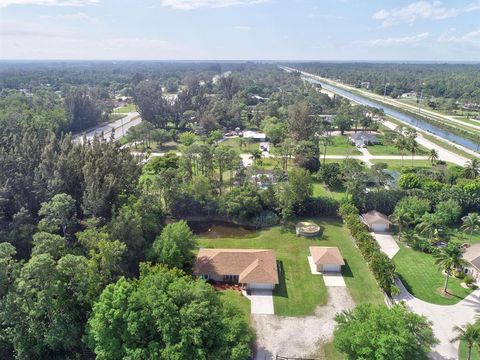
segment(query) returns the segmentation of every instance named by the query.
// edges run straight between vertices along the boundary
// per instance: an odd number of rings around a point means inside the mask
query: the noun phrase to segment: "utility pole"
[[[421,103],[423,96],[423,90],[424,92],[423,88],[422,88],[419,100],[418,101],[418,114],[422,113],[421,112]]]
[[[386,93],[387,87],[389,84],[390,83],[385,83],[384,92],[383,97],[384,101],[386,97]]]

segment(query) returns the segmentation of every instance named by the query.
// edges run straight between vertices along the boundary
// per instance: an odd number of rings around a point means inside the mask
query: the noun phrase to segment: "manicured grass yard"
[[[313,186],[313,195],[314,197],[325,196],[333,198],[337,200],[342,200],[345,196],[345,192],[340,190],[329,190],[326,186],[326,185],[319,183],[314,183]]]
[[[371,145],[367,147],[368,151],[373,155],[401,155],[401,153],[393,144],[385,145],[383,143],[384,135],[379,135],[378,138],[380,142],[380,143],[375,145]],[[416,155],[423,155],[427,154],[427,150],[423,147],[421,145],[419,149],[416,153]],[[407,157],[410,155],[407,150],[406,152],[405,150],[405,156]],[[393,132],[390,130],[384,130],[384,133],[388,131]]]
[[[459,351],[459,360],[467,360],[468,358],[468,348],[466,343],[462,341],[460,344]],[[480,353],[477,349],[474,348],[472,349],[471,360],[480,360]]]
[[[274,303],[276,315],[293,316],[299,316],[312,314],[316,306],[326,303],[327,293],[322,277],[311,274],[307,259],[309,252],[308,248],[313,245],[322,246],[339,246],[347,264],[343,271],[346,283],[354,300],[358,303],[368,302],[383,303],[383,297],[378,288],[377,284],[363,259],[351,240],[347,231],[338,219],[321,219],[314,222],[321,226],[324,231],[323,235],[317,239],[308,239],[296,236],[293,229],[286,230],[281,227],[276,227],[253,234],[245,237],[216,239],[198,238],[199,246],[213,248],[258,248],[275,249],[280,266],[280,282],[274,293]]]
[[[402,169],[402,160],[380,159],[382,160],[371,160],[372,163],[387,163],[388,165],[388,169],[390,170],[401,171]],[[420,168],[422,167],[427,168],[431,168],[432,166],[431,162],[428,160],[415,160],[414,158],[413,167],[416,168]],[[412,166],[411,156],[406,155],[403,162],[403,168],[411,168]],[[451,166],[450,162],[447,166]]]
[[[330,137],[332,144],[327,146],[326,155],[357,155],[361,154],[357,148],[350,143],[348,136],[344,135],[344,136],[338,135],[340,136],[334,136]],[[324,151],[324,146],[320,144],[320,150],[322,158]]]
[[[231,146],[233,148],[239,153],[248,153],[254,150],[260,149],[260,143],[258,142],[247,142],[245,146],[240,147],[240,138],[236,137],[238,138],[230,138],[222,142],[219,144]]]
[[[457,303],[468,295],[471,291],[460,286],[461,281],[453,277],[450,277],[448,289],[449,293],[452,294],[452,298],[446,298],[437,293],[437,289],[444,286],[445,277],[438,268],[432,255],[413,250],[400,244],[400,250],[394,258],[397,271],[401,277],[402,281],[409,292],[419,299],[435,304],[444,305],[449,305]]]
[[[114,113],[127,113],[136,111],[136,109],[135,104],[126,104],[128,105],[118,108],[114,109]]]

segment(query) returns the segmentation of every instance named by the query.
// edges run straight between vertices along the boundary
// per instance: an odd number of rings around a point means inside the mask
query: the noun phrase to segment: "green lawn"
[[[276,315],[297,316],[312,314],[316,306],[324,304],[327,299],[327,293],[322,277],[311,274],[307,259],[309,252],[308,248],[313,245],[322,246],[339,246],[347,264],[343,271],[346,283],[354,300],[358,303],[368,302],[383,303],[383,297],[372,275],[363,259],[351,240],[347,231],[339,220],[333,219],[321,219],[316,221],[325,231],[319,239],[308,239],[296,236],[293,229],[287,230],[281,227],[276,227],[253,234],[245,237],[216,239],[198,238],[199,245],[203,247],[220,248],[260,248],[275,249],[280,266],[280,283],[274,292],[274,303]]]
[[[351,143],[347,135],[342,136],[340,135],[338,136],[334,136],[330,137],[332,144],[327,147],[326,155],[357,155],[361,154],[357,148],[353,145]],[[324,146],[320,144],[320,149],[321,157],[324,153]]]
[[[468,358],[468,348],[466,343],[462,341],[460,344],[458,358],[459,356],[459,360],[467,360]],[[474,348],[472,349],[471,360],[480,360],[480,353],[477,349]]]
[[[445,305],[449,305],[457,303],[469,294],[470,290],[465,289],[460,285],[461,281],[453,277],[450,278],[448,290],[452,297],[446,298],[437,293],[437,289],[443,288],[445,277],[438,268],[432,255],[413,250],[400,244],[400,250],[394,258],[397,271],[407,289],[411,294],[420,299],[434,304]]]
[[[379,144],[375,145],[371,145],[367,147],[368,151],[373,155],[401,155],[401,153],[393,144],[385,145],[383,143],[384,135],[379,135],[378,138],[380,142]],[[423,155],[427,154],[427,150],[423,147],[421,145],[419,149],[416,154],[417,155]],[[405,152],[405,156],[408,157],[409,153]],[[383,132],[389,131],[392,132],[391,130],[384,130]]]
[[[231,304],[238,308],[242,313],[244,315],[245,319],[249,324],[250,320],[251,309],[250,300],[233,290],[222,290],[224,291],[219,291],[220,297],[223,302]]]
[[[240,149],[240,138],[236,137],[238,138],[230,138],[222,142],[219,144],[231,146],[233,148],[239,153],[249,153],[254,150],[260,149],[260,143],[258,142],[247,142],[246,146],[241,147]]]
[[[136,111],[136,109],[135,104],[126,104],[128,105],[118,108],[114,109],[114,113],[127,113]]]
[[[340,190],[329,190],[324,184],[318,183],[314,183],[313,186],[313,195],[314,197],[325,196],[333,198],[340,201],[341,200],[345,197],[345,192]]]
[[[330,360],[345,360],[348,358],[344,354],[335,349],[334,345],[332,340],[332,342],[329,342],[322,345],[317,353],[312,355],[314,358]]]
[[[402,161],[401,159],[397,160],[387,159],[382,159],[380,160],[371,160],[372,163],[387,163],[388,165],[388,169],[390,170],[401,171],[402,169]],[[420,168],[422,167],[427,168],[431,168],[432,166],[431,162],[428,160],[414,160],[413,163],[413,167],[416,168]],[[412,167],[412,163],[411,156],[405,156],[404,160],[403,161],[403,168],[410,168]]]

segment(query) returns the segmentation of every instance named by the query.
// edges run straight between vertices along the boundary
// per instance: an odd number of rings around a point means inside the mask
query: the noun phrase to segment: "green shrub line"
[[[350,232],[357,246],[380,287],[390,298],[398,289],[394,283],[396,274],[395,270],[395,266],[392,260],[385,255],[380,249],[379,245],[369,232],[367,227],[360,219],[358,209],[351,202],[344,202],[339,209],[339,213]]]

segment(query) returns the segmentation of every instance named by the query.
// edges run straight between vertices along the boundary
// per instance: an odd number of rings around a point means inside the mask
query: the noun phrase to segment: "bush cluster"
[[[367,226],[360,219],[358,210],[352,203],[346,202],[341,205],[339,209],[339,213],[349,230],[354,239],[356,244],[382,290],[389,296],[392,296],[398,290],[394,284],[395,274],[395,265],[385,254],[381,252],[378,244],[374,238],[369,234]]]

